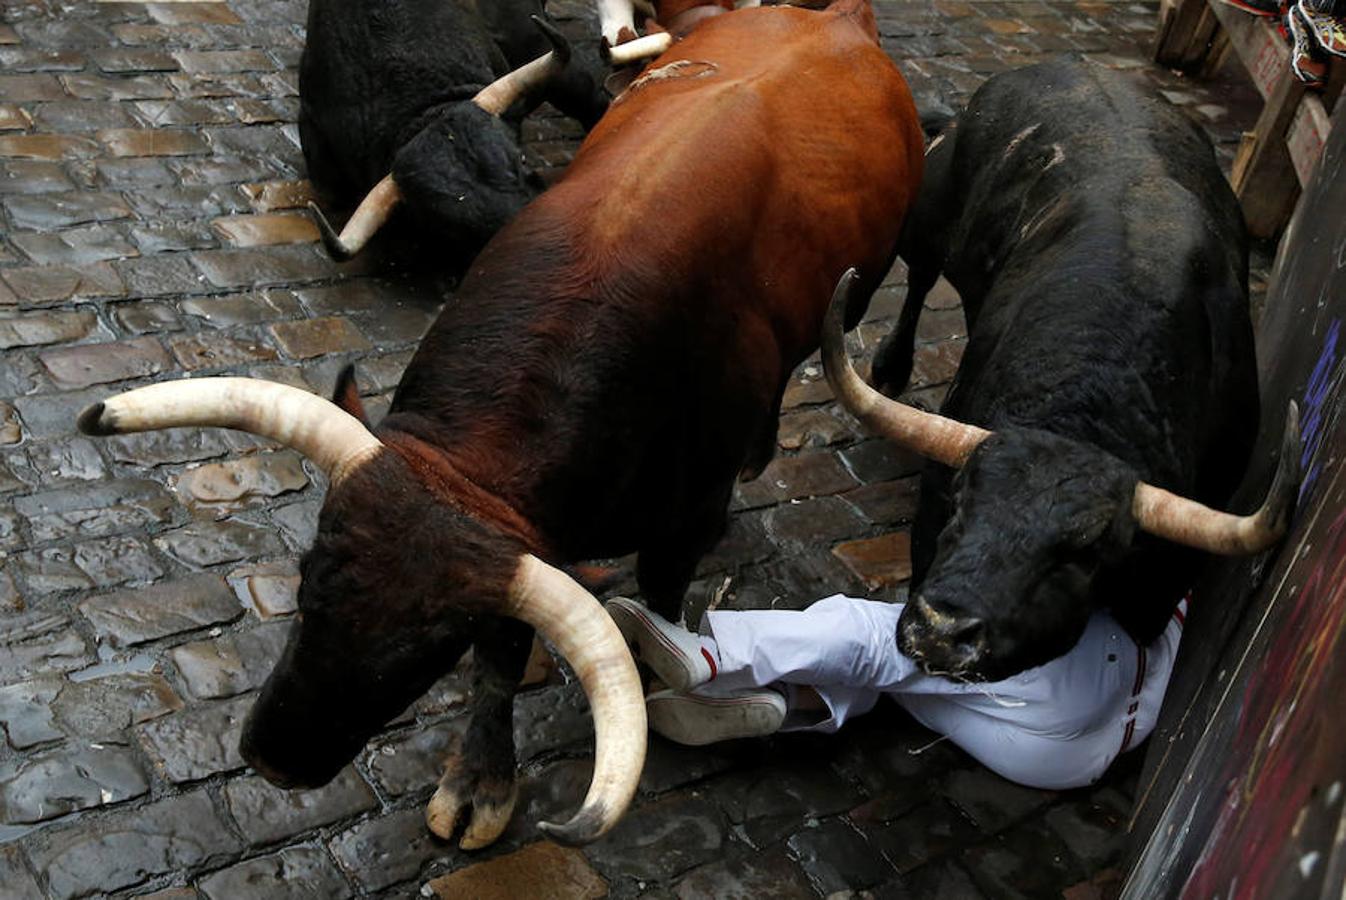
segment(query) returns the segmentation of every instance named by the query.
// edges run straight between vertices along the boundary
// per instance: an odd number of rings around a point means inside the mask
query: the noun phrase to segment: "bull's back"
[[[739,272],[757,282],[732,295],[772,312],[786,342],[797,348],[815,345],[822,309],[841,270],[856,264],[868,278],[881,278],[920,174],[922,138],[906,83],[861,23],[841,12],[771,7],[744,10],[707,20],[644,71],[588,137],[565,176],[541,203],[584,209],[584,241],[597,257],[621,255],[623,247],[640,247],[649,264],[675,266],[692,257],[700,268]],[[799,303],[809,303],[809,313],[797,316]]]

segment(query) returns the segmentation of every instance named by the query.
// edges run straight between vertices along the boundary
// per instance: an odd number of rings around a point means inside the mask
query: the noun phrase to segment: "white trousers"
[[[1087,785],[1098,779],[1118,754],[1142,741],[1154,728],[1177,651],[1187,604],[1181,602],[1165,632],[1149,647],[1139,647],[1106,612],[1095,613],[1078,643],[1062,657],[999,682],[968,684],[925,674],[896,648],[896,626],[904,605],[852,598],[838,594],[819,601],[805,610],[710,611],[705,625],[718,648],[720,667],[713,685],[719,690],[782,684],[813,687],[824,701],[831,715],[818,722],[782,729],[834,732],[849,718],[871,710],[881,695],[890,694],[925,726],[944,735],[990,769],[1011,780],[1036,788],[1061,789]]]

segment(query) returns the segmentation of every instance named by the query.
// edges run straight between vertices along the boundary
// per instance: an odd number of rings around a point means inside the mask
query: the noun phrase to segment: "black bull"
[[[927,418],[936,431],[973,425],[956,450],[924,454],[945,461],[926,466],[913,533],[913,597],[899,625],[899,646],[930,670],[973,679],[1000,679],[1052,659],[1072,647],[1094,609],[1107,609],[1141,645],[1155,640],[1193,579],[1200,546],[1220,553],[1263,549],[1283,530],[1295,479],[1286,468],[1259,516],[1239,519],[1188,503],[1223,504],[1240,480],[1258,426],[1258,396],[1247,292],[1247,249],[1241,213],[1202,133],[1174,109],[1141,93],[1121,75],[1088,64],[1062,60],[1005,73],[988,81],[929,154],[921,195],[906,224],[902,252],[910,267],[910,291],[898,326],[877,353],[873,381],[891,396],[906,386],[921,303],[941,273],[960,291],[970,341],[940,419],[869,394],[877,409]],[[834,313],[828,376],[853,375],[840,348],[840,323]]]
[[[474,99],[484,88],[547,53],[555,42],[530,20],[534,16],[550,28],[539,0],[397,0],[310,0],[306,41],[299,71],[299,133],[309,177],[327,204],[344,209],[359,207],[352,221],[375,209],[373,231],[398,205],[431,237],[463,263],[545,186],[524,159],[519,138],[520,119],[544,99],[589,127],[608,106],[595,39],[565,50],[567,61],[521,99],[500,110],[483,109]],[[325,243],[334,257],[343,260],[359,250],[368,235],[338,237],[319,212]],[[380,208],[378,187],[390,178],[397,195]]]

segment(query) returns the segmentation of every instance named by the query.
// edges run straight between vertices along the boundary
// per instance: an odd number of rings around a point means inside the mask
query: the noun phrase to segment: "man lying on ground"
[[[709,611],[699,635],[666,621],[636,602],[618,597],[607,604],[608,611],[640,658],[667,687],[646,697],[649,728],[669,739],[689,746],[787,731],[835,732],[848,719],[871,710],[882,694],[889,694],[924,725],[941,734],[1001,776],[1034,788],[1060,789],[1084,786],[1096,781],[1120,753],[1140,743],[1154,727],[1177,652],[1187,601],[1180,602],[1167,628],[1151,646],[1139,647],[1106,612],[1096,612],[1073,650],[1050,662],[998,682],[974,683],[926,672],[897,649],[897,624],[904,605],[837,595],[820,600],[804,610]]]

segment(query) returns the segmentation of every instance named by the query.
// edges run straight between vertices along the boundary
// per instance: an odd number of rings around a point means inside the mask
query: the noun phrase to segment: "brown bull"
[[[244,758],[275,784],[312,787],[330,780],[375,732],[474,647],[473,717],[460,754],[451,760],[427,815],[434,831],[446,836],[466,819],[463,848],[487,845],[504,829],[515,799],[512,699],[536,627],[571,661],[590,699],[597,733],[594,777],[583,807],[569,823],[541,827],[564,842],[591,841],[615,824],[635,792],[646,742],[643,700],[629,652],[594,598],[555,565],[639,551],[638,578],[644,596],[667,614],[677,609],[699,557],[718,540],[735,477],[760,471],[773,453],[778,407],[790,371],[816,348],[829,286],[853,263],[871,288],[890,265],[903,216],[921,178],[922,137],[907,86],[879,47],[869,0],[839,0],[823,12],[782,7],[748,9],[707,18],[637,78],[586,140],[566,176],[492,239],[410,363],[384,422],[370,432],[348,377],[337,388],[339,406],[283,387],[238,379],[203,379],[152,386],[97,405],[81,418],[86,431],[105,434],[187,424],[244,427],[297,447],[329,471],[331,482],[313,548],[303,559],[298,616],[283,656],[264,687],[244,731]]]

